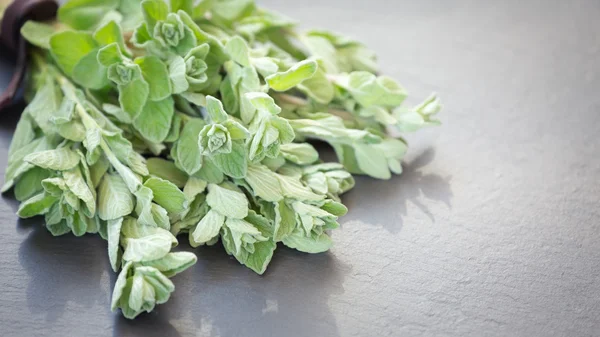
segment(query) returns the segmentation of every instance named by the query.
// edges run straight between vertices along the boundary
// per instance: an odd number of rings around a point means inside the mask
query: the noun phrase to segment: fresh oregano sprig
[[[439,123],[435,118],[441,107],[435,95],[413,109],[402,106],[407,92],[389,77],[379,75],[374,53],[358,42],[326,31],[299,32],[290,19],[256,6],[253,0],[214,1],[170,0],[72,0],[59,9],[58,22],[51,25],[28,21],[21,32],[32,45],[32,70],[28,89],[29,103],[18,124],[11,144],[3,191],[14,188],[15,197],[22,202],[17,214],[22,218],[44,215],[47,229],[54,235],[72,233],[77,236],[97,233],[107,241],[109,260],[114,271],[119,273],[113,292],[112,309],[120,308],[125,317],[132,318],[168,300],[175,287],[169,278],[196,263],[196,255],[186,252],[171,252],[181,238],[186,238],[192,247],[221,243],[227,253],[258,274],[264,273],[278,244],[309,253],[326,252],[333,244],[328,232],[339,227],[338,218],[347,212],[339,196],[354,187],[353,174],[364,174],[385,180],[402,171],[401,162],[407,148],[405,140],[395,135]],[[329,143],[335,150],[340,163],[321,163],[318,152],[308,141],[315,139]]]

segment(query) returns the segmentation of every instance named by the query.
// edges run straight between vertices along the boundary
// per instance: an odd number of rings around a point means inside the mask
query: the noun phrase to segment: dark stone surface
[[[0,202],[0,336],[310,336],[600,336],[600,212],[598,207],[600,196],[600,5],[599,1],[446,1],[327,0],[267,1],[262,3],[298,19],[308,27],[331,28],[365,41],[380,54],[383,72],[399,79],[411,92],[412,103],[437,90],[445,101],[444,126],[410,137],[412,147],[405,163],[405,174],[386,182],[360,178],[356,189],[345,197],[351,213],[342,219],[343,228],[333,234],[336,246],[329,254],[310,256],[279,248],[268,272],[263,278],[242,267],[219,248],[198,249],[199,265],[175,278],[176,291],[172,299],[153,313],[130,322],[109,311],[110,292],[115,279],[107,260],[104,242],[98,238],[51,237],[37,221],[18,221],[14,213],[18,204],[7,195]],[[0,153],[2,173],[15,118],[10,115],[0,115]]]

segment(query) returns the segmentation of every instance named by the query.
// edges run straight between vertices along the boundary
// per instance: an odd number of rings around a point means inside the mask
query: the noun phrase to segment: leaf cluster
[[[411,132],[439,122],[434,117],[441,108],[435,95],[413,108],[402,107],[407,92],[389,77],[378,76],[374,53],[358,42],[332,33],[320,31],[299,32],[291,19],[256,6],[252,0],[142,0],[70,0],[60,7],[57,26],[28,21],[21,33],[38,49],[32,50],[34,71],[29,85],[30,101],[17,126],[10,149],[3,192],[14,188],[16,198],[22,202],[17,214],[21,217],[45,216],[47,229],[54,235],[96,233],[106,240],[111,267],[119,274],[113,292],[112,309],[120,308],[124,316],[130,319],[167,301],[175,288],[170,278],[196,263],[194,253],[172,251],[182,238],[195,247],[221,243],[226,252],[258,274],[264,273],[278,245],[309,253],[322,253],[333,245],[329,232],[339,227],[338,218],[347,212],[339,197],[354,187],[353,174],[364,174],[384,180],[402,172],[401,161],[406,151],[406,142],[387,131]],[[340,163],[323,163],[310,140],[327,141],[335,150]]]

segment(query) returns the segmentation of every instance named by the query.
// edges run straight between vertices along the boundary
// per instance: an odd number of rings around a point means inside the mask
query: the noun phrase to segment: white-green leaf
[[[129,272],[133,266],[133,262],[127,262],[123,267],[116,280],[112,295],[111,306],[111,310],[114,311],[117,309],[118,305],[120,299],[123,294],[123,291],[126,286]]]
[[[248,45],[240,36],[235,36],[229,40],[226,44],[225,48],[231,59],[245,67],[249,67],[251,66],[250,62]]]
[[[201,179],[194,177],[190,177],[185,185],[183,191],[187,198],[189,202],[190,201],[194,200],[197,195],[202,193],[205,191],[207,186],[207,182]]]
[[[113,271],[117,272],[119,267],[119,246],[121,230],[123,219],[122,217],[117,219],[108,221],[107,224],[108,248],[108,252],[109,258]]]
[[[184,127],[177,145],[175,153],[175,161],[181,169],[185,171],[189,175],[195,174],[202,166],[202,155],[200,154],[200,150],[198,146],[198,137],[201,130],[207,124],[201,119],[195,118],[187,122]]]
[[[164,257],[160,259],[146,262],[142,262],[143,265],[148,266],[155,268],[161,272],[167,277],[171,277],[187,269],[196,263],[197,259],[196,255],[192,253],[188,252],[174,252],[168,254]]]
[[[63,178],[67,186],[72,193],[85,203],[86,206],[89,211],[89,217],[95,215],[96,209],[96,202],[95,197],[92,191],[88,185],[81,172],[78,168],[77,168],[63,172]]]
[[[364,173],[379,179],[391,179],[391,174],[388,166],[388,162],[385,154],[380,151],[373,146],[371,146],[364,144],[358,144],[354,146],[354,154],[359,167]]]
[[[269,202],[276,202],[283,199],[284,197],[279,181],[275,172],[271,171],[268,167],[261,165],[249,165],[245,180],[251,187],[255,195]]]
[[[298,178],[280,175],[276,175],[281,185],[281,188],[283,195],[289,198],[304,201],[316,201],[323,200],[325,196],[313,193],[312,191],[301,183]]]
[[[192,243],[196,246],[205,244],[210,241],[218,235],[225,221],[225,217],[217,211],[211,209],[202,219],[191,234],[191,238],[194,239]]]
[[[134,201],[133,196],[130,192],[126,184],[119,175],[107,174],[102,179],[98,188],[98,216],[103,220],[114,220],[128,215],[132,213],[134,206]]]
[[[188,201],[184,193],[172,183],[166,180],[160,178],[152,177],[145,182],[144,185],[152,190],[155,202],[165,208],[170,213],[180,213],[188,207]]]
[[[286,237],[282,240],[284,244],[288,247],[298,250],[302,252],[315,254],[325,252],[331,248],[332,244],[331,238],[326,234],[324,233],[319,236],[315,237],[308,237],[304,236],[301,232],[295,232],[294,234]]]
[[[161,258],[168,254],[172,245],[170,236],[159,232],[160,233],[153,234],[139,238],[126,238],[126,246],[123,257],[126,261],[139,262],[156,260]]]
[[[223,105],[221,101],[211,96],[206,96],[206,108],[211,119],[213,123],[221,123],[227,120],[228,116],[224,109]]]
[[[77,153],[65,147],[57,149],[37,152],[25,156],[24,161],[39,167],[46,169],[60,171],[64,171],[72,169],[79,163],[80,159]]]
[[[296,226],[296,214],[292,208],[287,205],[285,201],[282,200],[275,204],[275,231],[274,240],[277,242],[281,241],[293,232]]]
[[[209,192],[206,200],[209,206],[214,210],[225,216],[232,218],[241,219],[245,218],[247,215],[249,206],[247,198],[243,193],[236,191],[214,184],[208,184],[208,190]]]
[[[287,144],[284,144],[280,146],[281,153],[285,159],[295,164],[302,165],[306,165],[314,163],[319,159],[319,154],[317,150],[311,145],[307,143],[291,143]]]
[[[189,88],[189,84],[186,77],[186,65],[184,59],[179,56],[175,56],[170,62],[168,67],[169,73],[169,77],[171,81],[172,89],[173,94],[179,94],[188,90]]]

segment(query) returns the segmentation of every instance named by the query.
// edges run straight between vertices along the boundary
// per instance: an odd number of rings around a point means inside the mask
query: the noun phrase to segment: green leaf
[[[319,154],[315,148],[311,145],[307,143],[288,143],[290,144],[285,144],[280,147],[281,152],[285,159],[295,164],[302,165],[306,165],[314,163],[319,159]]]
[[[248,256],[244,264],[249,268],[257,273],[257,274],[262,275],[266,271],[267,267],[271,260],[273,256],[276,246],[275,242],[270,240],[268,241],[258,242],[254,244],[254,252]]]
[[[60,7],[58,13],[58,17],[59,21],[79,30],[87,30],[100,23],[107,13],[117,8],[120,0],[69,0]]]
[[[16,200],[23,201],[30,198],[43,190],[41,182],[50,176],[50,172],[47,170],[38,167],[34,167],[26,172],[20,177],[15,186],[14,193]]]
[[[134,30],[139,24],[143,19],[142,11],[141,6],[141,0],[130,0],[126,1],[120,1],[120,5],[118,11],[122,14],[123,18],[121,22],[121,26],[125,32],[130,32]]]
[[[170,0],[170,8],[172,12],[177,12],[181,10],[191,15],[193,14],[194,0]]]
[[[232,142],[232,152],[225,154],[217,154],[212,157],[213,162],[224,174],[237,179],[241,179],[245,177],[247,173],[247,166],[248,166],[246,149],[244,145],[237,142]]]
[[[388,166],[388,162],[385,156],[382,152],[378,151],[372,146],[361,144],[356,144],[354,147],[354,154],[359,167],[364,173],[376,178],[386,180],[391,178],[391,174]]]
[[[47,223],[46,226],[49,232],[54,236],[59,236],[64,235],[70,232],[71,232],[71,230],[68,226],[66,220],[63,220],[57,223],[53,224],[51,224]]]
[[[58,148],[60,149],[36,152],[25,156],[24,161],[45,169],[60,171],[64,171],[72,169],[79,163],[80,159],[77,153],[67,148]]]
[[[149,86],[147,82],[142,79],[136,79],[125,85],[119,85],[119,101],[122,109],[130,115],[132,119],[136,118],[142,111],[148,99],[149,93]]]
[[[319,66],[313,77],[305,80],[297,86],[299,90],[305,93],[309,97],[313,99],[317,102],[321,104],[330,104],[335,96],[335,90],[334,86],[328,78],[326,72],[324,71],[322,66]]]
[[[106,67],[119,63],[123,61],[123,56],[119,47],[117,43],[113,43],[101,48],[98,52],[98,62]]]
[[[277,242],[281,241],[293,232],[296,226],[296,214],[292,208],[283,200],[280,200],[275,206],[275,230],[274,240]]]
[[[378,77],[372,73],[361,71],[357,71],[345,76],[341,76],[336,79],[336,84],[348,90],[356,101],[364,107],[369,107],[375,105],[387,107],[396,107],[400,105],[406,97],[406,93],[402,87],[389,77],[383,76]]]
[[[106,174],[103,179],[102,179],[98,188],[98,216],[104,221],[119,219],[132,213],[134,206],[134,199],[123,179],[119,175],[111,174]]]
[[[107,46],[114,43],[119,47],[121,51],[127,51],[124,40],[122,31],[120,26],[116,22],[111,20],[101,27],[96,30],[93,37],[101,46]]]
[[[128,275],[133,266],[133,262],[127,262],[123,267],[121,271],[118,276],[113,289],[111,304],[111,311],[115,311],[118,306],[119,301],[124,292],[124,290],[127,284]]]
[[[276,91],[286,91],[300,84],[305,80],[309,79],[314,76],[318,68],[317,62],[313,60],[305,60],[298,63],[286,71],[284,72],[274,74],[266,78],[267,83],[269,84],[270,88]]]
[[[245,94],[245,96],[254,109],[260,112],[267,114],[276,115],[281,112],[281,108],[275,103],[273,98],[265,93],[259,92],[249,93]]]
[[[296,249],[302,252],[315,254],[325,252],[331,248],[332,244],[331,238],[325,233],[315,237],[307,237],[303,235],[299,232],[295,232],[294,234],[288,236],[282,240],[285,245],[290,248]]]
[[[154,27],[158,21],[162,21],[166,20],[169,10],[167,5],[164,1],[160,0],[146,0],[142,2],[142,11],[145,21],[148,26],[150,32],[154,31]]]
[[[22,218],[30,218],[38,215],[42,215],[48,212],[53,205],[58,199],[54,196],[42,192],[42,193],[36,195],[21,204],[17,212],[18,216]]]
[[[118,106],[110,104],[103,104],[102,109],[103,111],[112,116],[113,116],[119,121],[125,124],[131,124],[133,120],[132,117]]]
[[[184,172],[177,168],[173,162],[160,158],[149,158],[146,163],[150,174],[159,178],[161,178],[169,181],[179,188],[183,188],[188,180],[188,176]]]
[[[210,210],[202,219],[198,224],[194,230],[194,231],[190,233],[190,241],[193,246],[197,246],[205,244],[210,241],[218,235],[225,221],[225,216],[214,210]]]
[[[188,207],[188,202],[183,192],[172,183],[166,180],[160,178],[152,177],[145,182],[144,185],[152,190],[155,202],[163,207],[170,213],[180,213]]]
[[[172,89],[173,94],[179,94],[184,92],[189,89],[189,85],[188,81],[186,77],[186,66],[185,62],[183,58],[179,56],[174,56],[171,60],[168,67],[169,77],[171,81]]]
[[[281,188],[283,195],[289,198],[298,200],[307,201],[317,201],[321,200],[325,198],[323,195],[315,194],[308,188],[301,183],[298,178],[289,176],[277,175],[277,178],[281,184]]]
[[[173,292],[175,288],[172,282],[168,278],[155,268],[151,267],[143,267],[139,266],[141,267],[136,267],[136,273],[139,273],[143,275],[146,282],[148,282],[154,288],[155,292],[156,303],[159,304],[165,303],[169,298],[171,292]]]
[[[91,217],[95,215],[96,209],[96,203],[95,196],[88,185],[83,176],[79,168],[76,168],[71,170],[65,171],[63,173],[63,178],[66,185],[73,194],[78,198],[84,202],[86,207],[89,212],[88,216]]]
[[[5,174],[5,182],[2,188],[2,192],[5,192],[13,186],[16,178],[34,167],[34,166],[23,160],[26,155],[50,148],[51,147],[46,138],[38,138],[18,149],[9,158],[9,162]]]
[[[151,142],[156,143],[162,143],[167,136],[169,132],[174,113],[174,103],[173,98],[169,97],[161,101],[147,101],[146,104],[139,115],[134,120],[133,124],[137,131],[139,131],[142,136]]]
[[[279,181],[275,173],[265,166],[261,165],[249,165],[245,180],[251,187],[255,195],[269,202],[276,202],[281,200],[284,198]]]
[[[13,160],[17,151],[32,143],[35,138],[35,133],[31,122],[29,118],[28,119],[25,114],[18,122],[12,137],[12,140],[8,151],[8,155],[9,161]],[[21,160],[22,158],[17,159]]]
[[[127,261],[138,262],[151,261],[159,259],[168,254],[172,245],[170,236],[163,233],[160,232],[139,238],[125,238],[126,246],[123,256],[123,259]]]
[[[207,182],[201,179],[194,177],[190,177],[185,186],[183,190],[184,194],[185,194],[187,199],[191,201],[195,199],[197,195],[202,193],[206,190],[207,184]]]
[[[249,204],[247,198],[243,193],[236,191],[214,184],[208,184],[208,190],[209,192],[206,200],[208,204],[212,209],[229,218],[242,219],[246,217],[248,213]]]
[[[209,183],[219,184],[224,181],[224,176],[222,172],[213,162],[211,158],[205,158],[201,169],[194,176],[204,180]]]
[[[30,43],[38,47],[45,49],[50,49],[50,40],[51,36],[55,33],[55,28],[51,25],[39,22],[29,20],[25,23],[21,29],[21,35]]]
[[[213,123],[220,123],[225,122],[228,118],[228,116],[224,109],[223,105],[221,101],[211,96],[206,96],[206,108],[209,115]]]
[[[175,114],[173,120],[171,124],[171,127],[167,136],[164,141],[168,143],[173,143],[177,141],[179,139],[182,127],[183,119],[183,118],[181,114]]]
[[[120,248],[119,244],[122,224],[123,222],[123,218],[119,218],[112,220],[108,221],[107,225],[108,247],[108,252],[109,258],[113,271],[117,272],[119,267],[119,252]]]
[[[228,53],[232,60],[236,62],[245,67],[250,67],[249,49],[247,44],[242,38],[238,36],[234,36],[226,43],[225,48],[226,52]]]
[[[202,166],[202,158],[198,144],[198,136],[203,127],[207,124],[202,119],[194,118],[187,122],[184,127],[179,140],[177,143],[176,149],[174,157],[176,164],[189,175],[192,175],[199,171]]]
[[[140,66],[144,79],[149,85],[149,94],[148,98],[153,101],[159,101],[167,99],[172,94],[171,82],[169,78],[169,72],[166,65],[156,56],[143,56],[135,59],[135,63]]]
[[[164,257],[160,259],[146,262],[142,262],[142,265],[151,267],[155,268],[161,272],[167,277],[171,277],[187,269],[196,263],[197,259],[196,255],[192,253],[188,252],[174,252],[168,254]]]
[[[72,76],[73,80],[80,85],[86,88],[93,89],[101,89],[105,87],[110,83],[107,77],[107,68],[98,62],[98,55],[100,48],[96,48],[81,59],[77,63],[73,69]]]
[[[255,6],[254,0],[231,0],[229,1],[219,1],[214,4],[212,8],[212,14],[214,15],[215,19],[220,21],[225,24],[229,24],[234,22],[253,13],[256,7]]]
[[[87,55],[93,52],[98,46],[91,33],[79,31],[63,31],[53,35],[50,40],[51,53],[56,62],[67,75],[71,75],[77,64]]]

